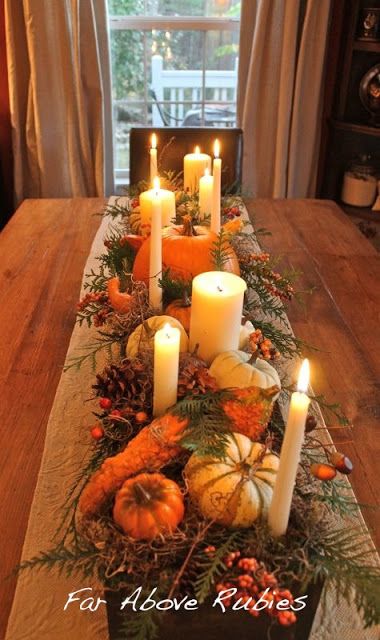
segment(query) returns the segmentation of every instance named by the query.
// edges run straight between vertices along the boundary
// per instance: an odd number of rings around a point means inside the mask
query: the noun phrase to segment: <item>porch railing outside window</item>
[[[129,129],[136,124],[159,126],[234,126],[236,122],[236,96],[239,28],[239,0],[190,0],[186,2],[166,0],[137,1],[125,0],[109,0],[110,12],[117,10],[110,18],[111,46],[113,74],[114,151],[117,183],[127,183],[129,171]],[[185,4],[187,11],[201,15],[174,15],[173,5],[178,6]],[[137,5],[141,5],[141,15],[124,15],[125,8],[135,10]],[[157,13],[152,15],[155,6]],[[170,15],[159,15],[165,12]]]

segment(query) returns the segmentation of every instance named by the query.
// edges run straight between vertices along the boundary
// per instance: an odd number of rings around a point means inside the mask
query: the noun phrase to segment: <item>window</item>
[[[114,151],[117,183],[127,183],[129,170],[129,129],[137,124],[159,126],[232,126],[236,125],[236,95],[239,31],[240,0],[108,0],[110,21],[113,93]]]

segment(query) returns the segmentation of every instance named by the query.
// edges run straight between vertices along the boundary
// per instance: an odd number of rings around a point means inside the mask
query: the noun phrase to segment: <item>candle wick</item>
[[[223,292],[223,288],[219,285],[217,285],[217,289],[219,292]]]

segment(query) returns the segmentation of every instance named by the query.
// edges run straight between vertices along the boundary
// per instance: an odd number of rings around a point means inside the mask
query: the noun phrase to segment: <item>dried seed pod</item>
[[[330,462],[339,472],[347,475],[351,473],[353,469],[353,464],[351,460],[346,456],[342,453],[338,452],[333,452],[330,456]]]
[[[305,427],[305,431],[308,433],[314,430],[317,426],[317,420],[314,415],[310,414],[307,417]]]
[[[313,463],[310,468],[311,474],[316,478],[322,481],[327,481],[331,480],[335,477],[337,472],[335,467],[331,465],[323,463]]]

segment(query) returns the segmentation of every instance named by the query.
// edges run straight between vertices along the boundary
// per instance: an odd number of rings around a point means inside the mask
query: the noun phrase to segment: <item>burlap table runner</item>
[[[30,559],[55,545],[54,536],[62,516],[63,507],[67,493],[89,453],[88,428],[91,423],[91,403],[87,402],[94,375],[89,364],[84,364],[79,373],[72,368],[61,376],[47,427],[45,446],[22,553],[22,560]],[[67,578],[54,570],[24,571],[19,576],[5,640],[109,640],[105,606],[101,606],[96,612],[80,611],[76,604],[71,604],[64,612],[64,607],[70,592],[88,587],[101,592],[101,586],[93,580],[75,576]],[[359,615],[342,600],[337,607],[335,595],[328,592],[325,611],[319,607],[314,623],[311,640],[379,640],[379,628],[364,631]],[[67,361],[82,351],[83,346],[91,341],[97,332],[76,325],[73,332],[67,354]],[[109,222],[104,218],[94,240],[85,268],[84,273],[88,273],[92,267],[96,268],[96,258],[103,250],[103,241]],[[325,436],[327,441],[332,442],[326,428]],[[99,358],[98,369],[102,365]]]

